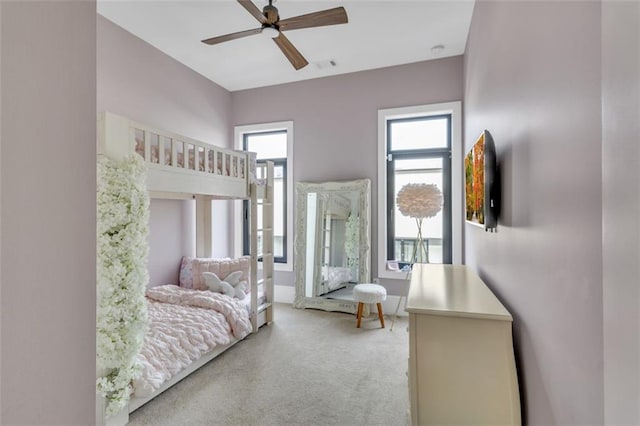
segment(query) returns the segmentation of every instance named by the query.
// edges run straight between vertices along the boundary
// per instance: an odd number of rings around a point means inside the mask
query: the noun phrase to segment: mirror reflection
[[[367,178],[355,181],[318,183],[297,183],[297,189],[296,282],[296,307],[311,307],[329,310],[345,310],[353,313],[352,289],[355,284],[369,281],[370,235],[370,182]]]

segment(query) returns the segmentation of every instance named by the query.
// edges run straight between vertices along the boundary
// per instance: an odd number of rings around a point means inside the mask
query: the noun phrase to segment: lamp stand
[[[401,302],[402,298],[408,296],[408,284],[410,281],[412,271],[412,267],[414,263],[416,263],[419,258],[424,260],[427,263],[429,263],[429,255],[428,250],[425,244],[422,233],[422,223],[424,218],[416,218],[416,222],[418,230],[416,241],[414,245],[412,256],[410,261],[411,265],[407,273],[405,280],[407,284],[407,290],[405,294],[400,296],[398,302],[390,328],[391,332],[395,323]],[[421,256],[424,252],[424,257]]]
[[[411,264],[416,263],[420,259],[424,261],[424,263],[429,263],[429,255],[428,250],[425,244],[422,233],[422,223],[424,218],[416,218],[416,222],[418,230],[416,241],[411,259]],[[410,270],[407,275],[407,279],[411,278],[410,277]],[[424,257],[422,256],[424,253]]]

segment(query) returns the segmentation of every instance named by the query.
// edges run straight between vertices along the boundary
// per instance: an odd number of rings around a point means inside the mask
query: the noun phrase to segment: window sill
[[[387,263],[380,265],[378,276],[378,278],[398,280],[407,280],[408,276],[408,272],[406,271],[388,269]],[[438,264],[437,262],[432,264]]]
[[[389,279],[402,280],[406,280],[407,278],[407,274],[406,272],[390,270],[386,269],[386,265],[382,265],[382,266],[379,271],[378,276],[380,278]]]
[[[288,263],[274,263],[274,271],[283,272],[293,272],[293,268],[292,264]],[[262,270],[262,262],[258,262],[258,270]]]

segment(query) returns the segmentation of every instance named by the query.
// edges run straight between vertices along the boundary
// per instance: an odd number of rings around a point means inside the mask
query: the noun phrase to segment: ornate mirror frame
[[[308,297],[305,292],[306,286],[307,262],[307,207],[308,193],[356,192],[358,196],[359,222],[359,250],[357,283],[370,283],[371,243],[371,208],[370,204],[371,190],[371,179],[359,179],[350,181],[313,183],[303,182],[296,183],[296,224],[295,247],[295,293],[294,308],[312,308],[330,311],[338,311],[356,314],[356,303],[347,300],[331,299],[320,297]],[[314,272],[314,287],[318,278]],[[317,263],[317,255],[313,261]]]

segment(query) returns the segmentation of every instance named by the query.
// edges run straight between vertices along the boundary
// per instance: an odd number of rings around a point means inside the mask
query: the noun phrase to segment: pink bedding
[[[148,289],[146,293],[148,304],[149,328],[145,336],[143,347],[138,357],[143,366],[142,376],[134,382],[135,397],[149,396],[165,382],[199,358],[219,345],[228,345],[234,340],[244,339],[251,331],[251,325],[248,313],[242,302],[224,295],[207,291],[200,291],[181,288],[173,285],[165,285]]]

